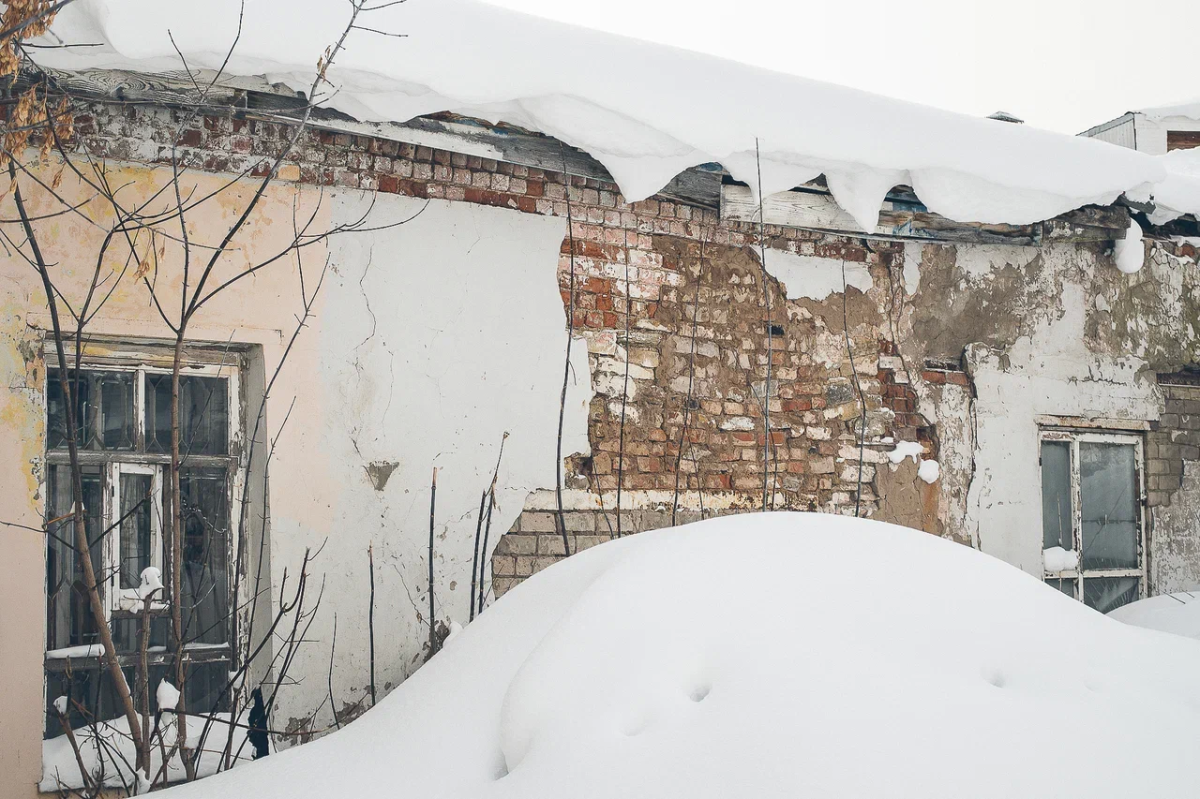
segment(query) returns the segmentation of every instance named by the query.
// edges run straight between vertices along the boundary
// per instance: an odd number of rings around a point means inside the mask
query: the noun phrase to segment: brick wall
[[[1160,375],[1159,379],[1165,399],[1164,411],[1159,418],[1157,430],[1148,435],[1146,459],[1148,502],[1151,507],[1170,507],[1173,495],[1181,488],[1185,468],[1196,468],[1190,465],[1200,461],[1200,375]]]
[[[708,496],[706,515],[760,507],[765,472],[774,508],[846,511],[858,504],[864,516],[877,511],[876,470],[885,460],[878,446],[860,450],[857,437],[865,404],[867,439],[919,440],[936,453],[936,432],[919,413],[907,369],[901,369],[885,320],[892,298],[884,289],[903,268],[903,246],[770,226],[765,227],[768,267],[774,251],[830,258],[865,265],[879,288],[866,294],[852,287],[822,300],[789,301],[775,279],[766,280],[772,314],[767,318],[756,225],[721,222],[716,211],[656,198],[626,204],[616,184],[378,138],[312,130],[305,132],[279,172],[283,180],[509,208],[519,212],[567,218],[569,196],[573,235],[563,238],[558,281],[576,333],[586,339],[596,396],[590,410],[591,455],[568,460],[568,487],[590,492],[611,504],[617,489],[643,499],[619,518],[624,533],[669,525],[671,509],[644,496],[680,491],[684,499],[680,521],[694,519]],[[285,124],[209,114],[195,119],[182,136],[178,158],[192,169],[261,175],[295,130]],[[168,162],[180,113],[159,107],[96,105],[76,119],[81,144],[97,157],[153,163]],[[497,593],[563,555],[550,513],[531,509],[499,543],[494,560]],[[573,551],[607,539],[618,525],[615,514],[594,510],[568,513]]]

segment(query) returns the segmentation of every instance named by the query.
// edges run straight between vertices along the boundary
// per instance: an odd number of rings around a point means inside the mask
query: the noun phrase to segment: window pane
[[[1082,504],[1082,564],[1084,569],[1138,568],[1138,494],[1136,490],[1135,447],[1131,445],[1090,443],[1080,443],[1080,473]]]
[[[1138,599],[1139,595],[1139,577],[1113,577],[1109,578],[1084,578],[1084,598],[1087,605],[1103,613],[1107,613],[1115,609]]]
[[[120,653],[136,653],[140,647],[141,619],[140,615],[132,617],[128,616],[113,618],[110,622],[116,649]],[[168,642],[169,622],[169,614],[165,612],[152,613],[150,624],[149,648],[165,651]]]
[[[54,706],[54,700],[61,696],[68,696],[68,719],[73,729],[79,729],[93,720],[109,720],[123,716],[123,711],[107,668],[100,668],[96,659],[72,663],[71,675],[57,670],[47,673],[45,737],[49,738],[64,734]],[[203,663],[191,663],[187,669],[186,695],[188,711],[201,714],[228,710],[228,698],[220,696],[227,684],[230,662],[226,659]],[[148,668],[148,697],[151,715],[157,711],[156,689],[161,680],[175,681],[173,665],[155,665]],[[138,684],[135,667],[122,668],[140,711],[142,707],[142,686]],[[225,745],[223,739],[211,747],[218,750]],[[86,715],[77,711],[76,701],[86,710]]]
[[[222,469],[183,469],[180,476],[183,520],[181,596],[185,643],[227,643],[229,639],[229,622],[227,608],[229,596],[228,572],[229,512],[227,497],[227,472]]]
[[[137,588],[140,584],[140,577],[142,570],[152,565],[152,515],[154,508],[152,492],[152,476],[145,474],[120,474],[120,497],[119,518],[123,519],[120,534],[120,559],[121,587],[128,589]]]
[[[72,660],[70,673],[58,670],[48,671],[46,683],[46,719],[45,736],[49,738],[65,734],[54,706],[54,700],[61,696],[68,697],[68,723],[76,730],[95,720],[106,720],[119,717],[122,713],[107,667],[102,668],[95,658],[81,661]],[[134,669],[124,669],[129,686],[134,686]],[[83,706],[84,712],[80,712],[76,704]]]
[[[75,395],[74,431],[78,448],[86,450],[129,450],[135,447],[134,412],[134,375],[130,372],[114,372],[83,370],[72,383],[72,390]],[[47,431],[48,447],[52,449],[65,449],[67,445],[63,422],[67,414],[58,369],[49,369],[47,375]]]
[[[179,415],[180,423],[180,455],[228,455],[228,384],[225,378],[206,377],[183,375],[180,379]],[[161,453],[170,452],[171,439],[170,412],[171,388],[171,374],[146,374],[146,447],[148,452]]]
[[[54,649],[98,643],[98,631],[94,624],[80,560],[76,557],[75,532],[71,513],[73,505],[70,467],[53,465],[48,468],[47,481],[47,649]],[[82,476],[82,489],[85,529],[89,541],[93,568],[98,582],[103,582],[101,526],[102,510],[102,479],[98,469],[89,469]]]
[[[1053,579],[1046,579],[1045,582],[1052,587],[1070,597],[1076,600],[1076,580],[1072,579]]]
[[[1043,548],[1061,547],[1066,550],[1073,550],[1070,460],[1071,454],[1069,442],[1044,441],[1041,448],[1042,493],[1043,513]]]

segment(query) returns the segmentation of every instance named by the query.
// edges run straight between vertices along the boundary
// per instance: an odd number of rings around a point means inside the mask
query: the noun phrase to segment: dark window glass
[[[139,651],[141,630],[141,616],[121,615],[112,619],[110,625],[113,632],[114,644],[119,653],[131,654]],[[152,613],[151,619],[149,645],[150,650],[166,651],[167,639],[170,621],[169,614],[163,613]]]
[[[1138,499],[1136,487],[1135,446],[1084,442],[1080,444],[1080,472],[1082,507],[1082,564],[1084,569],[1138,568]]]
[[[68,415],[63,394],[59,369],[49,369],[47,373],[47,436],[49,449],[63,449],[67,447],[63,417],[72,416],[77,445],[80,450],[132,450],[136,443],[134,425],[134,374],[130,372],[83,370],[69,382],[75,398],[75,413]]]
[[[124,714],[107,668],[95,658],[77,660],[72,658],[69,671],[62,667],[47,672],[46,691],[46,738],[64,734],[62,724],[54,707],[54,700],[61,696],[68,697],[68,721],[74,730],[93,722],[120,717]],[[135,669],[131,667],[123,670],[128,683],[135,692]]]
[[[1102,613],[1106,613],[1134,601],[1139,598],[1139,577],[1084,578],[1084,599],[1086,604]]]
[[[179,411],[181,456],[185,458],[189,455],[228,455],[228,384],[224,378],[183,375],[180,379]],[[171,397],[171,374],[147,374],[145,394],[146,412],[146,451],[154,453],[169,453],[171,449],[170,403]]]
[[[182,571],[181,595],[185,643],[224,643],[229,640],[228,597],[228,567],[229,521],[227,472],[222,469],[182,469],[180,475],[183,526],[181,567]],[[167,485],[163,505],[168,507],[170,489]]]
[[[76,554],[76,539],[72,515],[73,501],[69,466],[51,465],[48,470],[47,481],[47,648],[51,650],[98,643],[98,631],[94,623],[84,579],[82,563]],[[102,567],[102,477],[98,470],[85,470],[82,476],[83,508],[86,534],[89,540],[92,564],[97,581],[102,583],[105,576]]]
[[[1057,590],[1076,600],[1076,581],[1073,579],[1063,579],[1051,578],[1044,581],[1049,585]]]
[[[148,474],[122,473],[120,477],[120,504],[118,510],[120,523],[120,561],[121,587],[127,589],[138,588],[142,570],[152,565],[152,530],[154,505],[152,492],[153,484],[152,476]]]
[[[1055,441],[1044,441],[1041,446],[1042,491],[1043,517],[1043,548],[1061,547],[1066,550],[1073,550],[1070,459],[1071,451],[1069,442]]]
[[[123,717],[123,710],[106,667],[102,669],[95,658],[88,660],[72,661],[70,673],[63,669],[55,669],[47,674],[45,737],[63,735],[62,726],[53,702],[60,696],[68,696],[68,720],[74,730],[94,721]],[[187,668],[186,699],[189,712],[199,713],[222,712],[228,710],[228,701],[220,696],[228,681],[229,660],[218,660],[204,663],[191,662]],[[157,712],[156,689],[161,680],[175,681],[174,665],[159,665],[148,668],[148,697],[151,715]],[[129,685],[141,710],[142,686],[137,683],[135,666],[122,668]],[[82,705],[85,712],[80,712],[77,705]]]

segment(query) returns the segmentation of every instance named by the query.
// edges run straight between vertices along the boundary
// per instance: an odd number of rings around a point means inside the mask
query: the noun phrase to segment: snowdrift
[[[826,83],[772,72],[701,54],[558,23],[467,0],[409,0],[368,15],[361,24],[405,39],[357,30],[327,76],[336,87],[331,104],[365,122],[402,122],[430,112],[452,111],[544,132],[585,150],[605,165],[631,202],[654,194],[686,167],[718,161],[736,177],[757,189],[761,153],[762,188],[766,195],[786,190],[824,174],[835,199],[865,230],[874,232],[885,193],[897,184],[910,185],[930,210],[961,222],[1028,224],[1092,203],[1109,204],[1125,192],[1145,200],[1168,175],[1160,159],[1098,141],[939,110]],[[238,31],[239,0],[78,0],[61,12],[52,30],[66,42],[102,45],[38,51],[39,62],[63,68],[115,68],[153,71],[182,69],[168,35],[169,30],[191,68],[219,68]],[[239,42],[226,74],[259,75],[306,92],[314,77],[317,58],[346,26],[348,5],[334,0],[307,3],[299,14],[294,0],[257,0],[246,5]],[[1200,194],[1178,183],[1170,206],[1175,213],[1200,212]]]
[[[756,797],[1071,798],[1196,796],[1194,757],[1200,734],[1200,642],[1118,624],[988,555],[911,530],[872,521],[813,514],[780,513],[729,517],[627,538],[583,552],[531,578],[490,608],[429,663],[361,719],[321,740],[175,790],[171,799],[377,796],[648,799]]]
[[[1109,617],[1130,625],[1184,636],[1200,640],[1200,592],[1182,592],[1174,594],[1156,596],[1128,604],[1110,612]]]

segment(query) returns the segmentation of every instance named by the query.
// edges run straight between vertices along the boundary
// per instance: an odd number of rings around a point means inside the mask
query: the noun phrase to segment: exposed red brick
[[[379,177],[378,190],[383,193],[399,193],[400,189],[400,180],[392,175],[383,175]]]

